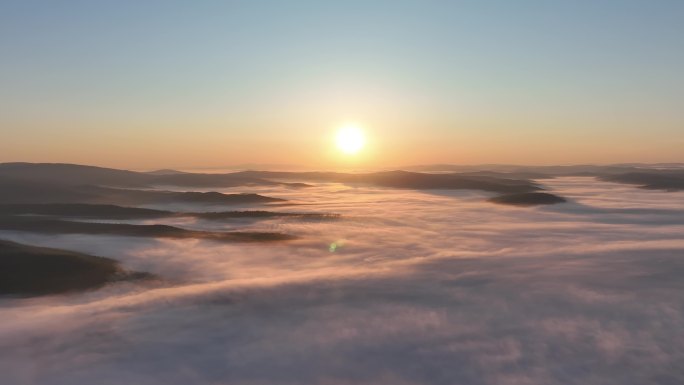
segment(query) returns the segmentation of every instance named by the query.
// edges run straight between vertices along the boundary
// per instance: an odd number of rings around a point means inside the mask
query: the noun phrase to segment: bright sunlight
[[[344,153],[352,155],[358,153],[363,147],[365,143],[365,137],[362,129],[356,125],[346,125],[339,129],[336,138],[337,147]]]

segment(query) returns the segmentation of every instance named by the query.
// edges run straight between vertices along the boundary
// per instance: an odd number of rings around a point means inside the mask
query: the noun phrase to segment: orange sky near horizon
[[[268,139],[256,138],[231,138],[230,132],[199,136],[183,135],[162,135],[157,138],[147,138],[141,133],[122,133],[116,130],[106,132],[111,134],[85,135],[78,133],[60,135],[51,140],[31,143],[11,138],[0,143],[0,162],[16,161],[84,164],[127,169],[158,169],[163,168],[194,169],[229,168],[242,165],[261,165],[323,170],[348,169],[382,169],[425,164],[503,164],[536,165],[592,163],[605,164],[628,162],[661,163],[682,161],[681,153],[684,143],[673,141],[667,143],[645,142],[643,138],[622,138],[619,143],[606,148],[603,142],[587,141],[580,135],[567,135],[562,138],[523,138],[505,134],[476,137],[455,133],[448,140],[416,136],[408,138],[393,136],[390,129],[385,132],[364,125],[367,143],[357,154],[344,154],[336,145],[334,139],[337,127],[331,126],[316,135],[303,140],[279,138]]]
[[[571,2],[497,2],[496,6],[478,2],[310,2],[141,2],[123,0],[115,2],[11,2],[0,6],[0,85],[0,162],[63,162],[132,169],[183,168],[222,168],[245,164],[294,165],[310,169],[377,169],[422,164],[584,164],[684,162],[684,22],[684,2]],[[337,129],[347,122],[355,122],[364,127],[368,143],[357,155],[342,154],[333,142]]]

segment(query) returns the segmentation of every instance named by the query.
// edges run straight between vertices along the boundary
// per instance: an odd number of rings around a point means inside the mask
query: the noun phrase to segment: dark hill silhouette
[[[290,218],[310,220],[333,220],[342,217],[338,214],[326,213],[303,213],[279,212],[255,210],[249,211],[238,211],[216,212],[190,213],[184,213],[180,215],[188,215],[204,219],[215,220],[242,218],[251,218],[255,219],[270,218]]]
[[[167,211],[143,208],[129,207],[125,207],[114,205],[85,204],[69,203],[42,204],[0,204],[0,216],[15,215],[34,215],[79,218],[106,219],[145,219],[160,218],[177,215],[176,213]]]
[[[481,171],[468,171],[459,173],[459,175],[468,176],[481,176],[498,178],[509,179],[522,179],[526,180],[543,179],[553,178],[554,176],[546,174],[540,172],[528,171],[503,172],[497,171],[491,171],[483,170]]]
[[[249,211],[203,212],[177,212],[143,208],[125,207],[114,205],[82,204],[59,204],[0,204],[0,216],[19,215],[34,215],[75,218],[121,220],[134,219],[153,219],[175,217],[193,217],[212,220],[218,220],[240,218],[276,218],[283,217],[320,220],[340,218],[338,214],[318,213],[303,213],[279,212],[255,210]]]
[[[95,192],[96,196],[92,203],[108,203],[128,205],[154,204],[161,203],[178,203],[218,204],[233,205],[256,204],[279,202],[285,201],[283,199],[268,197],[257,194],[248,193],[238,194],[226,194],[215,192],[181,192],[119,189],[93,187],[88,190]]]
[[[144,187],[151,176],[145,174],[132,171],[114,169],[91,166],[56,163],[2,163],[0,166],[0,176],[4,176],[26,181],[35,181],[65,185],[71,184],[76,185],[103,185],[137,187]]]
[[[152,278],[151,274],[125,271],[113,260],[70,251],[30,246],[8,241],[0,240],[0,295],[30,296],[56,294],[95,289],[114,281]]]
[[[601,179],[612,182],[624,183],[629,184],[639,185],[639,187],[647,189],[655,189],[673,191],[677,191],[684,190],[684,170],[653,170],[627,173],[614,175],[604,176]]]
[[[180,192],[149,190],[140,190],[104,187],[89,185],[77,185],[48,181],[49,182],[27,180],[0,176],[0,203],[95,203],[102,204],[135,205],[162,203],[186,203],[235,205],[242,204],[259,204],[284,201],[280,199],[255,194],[224,194],[216,192]]]
[[[632,164],[600,165],[561,165],[539,166],[528,166],[497,164],[469,165],[460,165],[438,164],[436,165],[424,165],[407,167],[407,169],[413,171],[446,172],[477,173],[499,173],[515,178],[530,178],[534,179],[561,176],[597,176],[617,174],[633,171],[648,167],[650,165]]]
[[[259,178],[252,178],[234,174],[213,174],[191,173],[184,173],[180,174],[176,174],[156,175],[147,182],[149,186],[170,186],[215,188],[220,187],[253,186],[262,186],[287,185],[286,183],[281,183]],[[301,186],[292,186],[296,188]]]
[[[0,175],[0,202],[7,203],[30,203],[93,202],[97,200],[98,194],[92,191],[86,186],[79,186],[67,185],[57,182],[45,182],[19,179]]]
[[[259,171],[246,171],[235,173],[249,177],[282,180],[295,180],[326,182],[349,183],[359,183],[385,187],[415,189],[469,189],[503,193],[529,192],[539,190],[538,186],[529,180],[506,178],[484,175],[471,175],[455,173],[441,174],[420,173],[397,170],[380,172],[355,174],[349,173],[325,172],[281,172]]]
[[[184,174],[185,172],[172,169],[160,169],[158,170],[148,171],[144,172],[145,174],[154,175],[167,175]]]
[[[80,222],[29,216],[0,216],[0,230],[20,231],[51,234],[82,234],[164,238],[198,238],[224,242],[255,242],[278,241],[295,239],[295,237],[284,233],[266,232],[214,232],[189,230],[167,225],[139,225],[111,223]]]
[[[490,198],[489,201],[494,203],[511,205],[524,206],[544,205],[562,203],[566,202],[566,199],[553,194],[541,192],[534,192],[530,193],[525,193],[511,194]]]
[[[230,187],[254,185],[279,185],[283,183],[245,176],[236,173],[226,174],[206,174],[200,173],[170,172],[141,172],[72,164],[50,163],[1,163],[0,168],[0,176],[27,181],[32,181],[65,185],[91,185],[135,188],[152,187],[161,185],[187,187]]]
[[[401,171],[390,171],[370,173],[302,172],[283,172],[247,171],[223,174],[177,173],[157,175],[153,174],[88,166],[60,164],[0,163],[0,176],[27,181],[65,185],[92,185],[136,188],[168,185],[186,187],[223,187],[285,184],[294,187],[306,187],[302,182],[313,181],[347,183],[360,183],[384,187],[419,189],[471,189],[505,193],[528,192],[540,189],[528,179],[519,179],[494,175],[479,175],[454,173],[444,174],[435,174]],[[283,180],[296,181],[297,183],[284,183]]]

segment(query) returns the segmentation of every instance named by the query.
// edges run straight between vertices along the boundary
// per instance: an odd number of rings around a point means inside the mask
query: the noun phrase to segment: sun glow
[[[337,147],[343,152],[350,155],[358,153],[362,149],[365,144],[365,137],[362,129],[356,125],[348,125],[339,129],[336,138]]]

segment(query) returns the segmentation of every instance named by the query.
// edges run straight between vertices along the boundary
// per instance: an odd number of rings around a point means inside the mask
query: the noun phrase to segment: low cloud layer
[[[89,235],[52,236],[2,231],[0,238],[37,245],[64,248],[114,258],[132,270],[147,271],[165,279],[154,284],[121,283],[83,294],[42,298],[0,300],[0,370],[3,384],[73,385],[78,384],[476,384],[681,384],[684,380],[684,338],[680,332],[684,326],[684,192],[651,191],[585,178],[543,180],[547,190],[567,198],[569,203],[533,208],[508,207],[485,202],[491,194],[461,191],[426,192],[324,184],[300,190],[268,185],[246,191],[235,187],[224,192],[252,192],[288,199],[297,205],[281,207],[283,211],[341,213],[342,219],[334,221],[304,221],[292,218],[219,222],[192,218],[170,219],[166,223],[190,229],[210,231],[235,229],[284,232],[300,238],[285,244],[226,244],[194,239],[163,240]]]

